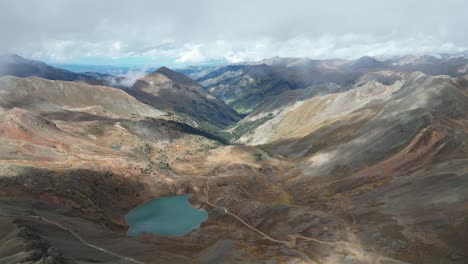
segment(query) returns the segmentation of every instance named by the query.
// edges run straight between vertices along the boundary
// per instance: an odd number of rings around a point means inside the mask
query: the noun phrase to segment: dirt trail
[[[297,234],[289,235],[290,240],[287,241],[275,239],[254,227],[246,222],[241,218],[235,214],[230,212],[226,207],[219,206],[214,204],[209,201],[209,185],[210,187],[209,180],[206,183],[206,187],[204,191],[206,196],[206,200],[205,203],[215,208],[221,209],[227,214],[233,217],[247,227],[255,232],[259,234],[268,240],[276,243],[280,243],[285,245],[289,248],[295,248],[297,239],[301,239],[305,241],[310,241],[319,243],[324,244],[344,244],[349,250],[357,255],[360,255],[360,253],[350,247],[347,242],[343,241],[325,241],[309,237],[307,237]]]
[[[101,247],[95,245],[88,242],[79,235],[72,230],[66,227],[61,224],[49,219],[42,216],[32,215],[17,215],[0,213],[0,216],[10,217],[21,218],[27,217],[40,220],[42,221],[56,226],[63,230],[67,231],[83,244],[89,247],[100,251],[121,259],[124,260],[134,263],[141,264],[145,264],[142,262],[129,257],[123,256],[119,254],[105,249]]]
[[[309,258],[305,258],[302,256],[308,256],[304,252],[294,249],[298,240],[301,239],[302,241],[320,243],[320,244],[337,245],[344,245],[344,247],[355,255],[358,259],[363,261],[366,263],[385,263],[404,264],[408,263],[400,261],[394,259],[370,253],[364,251],[358,247],[353,246],[352,247],[353,243],[345,241],[325,241],[310,237],[303,236],[299,234],[287,235],[291,239],[287,241],[275,239],[254,227],[246,222],[241,218],[235,214],[230,212],[226,207],[219,206],[214,204],[209,201],[209,185],[210,179],[208,179],[204,190],[206,197],[206,201],[204,201],[207,205],[223,210],[227,214],[234,218],[248,228],[255,232],[259,234],[264,238],[270,241],[281,244],[286,245],[288,250],[290,250],[288,254],[294,253],[303,259],[307,263],[316,263]],[[355,219],[353,216],[353,222],[355,223]]]

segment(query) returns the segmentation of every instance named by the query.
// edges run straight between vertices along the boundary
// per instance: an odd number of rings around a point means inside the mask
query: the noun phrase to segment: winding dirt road
[[[276,243],[280,243],[285,245],[289,248],[295,248],[297,239],[301,239],[305,241],[310,241],[319,243],[324,244],[344,244],[349,250],[357,255],[361,254],[349,246],[348,242],[342,241],[325,241],[309,237],[307,237],[297,234],[289,235],[290,240],[287,241],[275,239],[254,227],[246,222],[241,218],[235,214],[230,212],[226,207],[219,206],[214,204],[209,201],[209,179],[206,183],[206,187],[204,191],[206,196],[206,200],[205,203],[215,208],[221,209],[227,214],[233,217],[247,227],[262,236],[266,239]]]

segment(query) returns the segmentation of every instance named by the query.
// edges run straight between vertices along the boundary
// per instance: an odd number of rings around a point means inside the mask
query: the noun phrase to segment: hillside
[[[210,130],[222,128],[233,124],[239,120],[237,113],[228,106],[208,92],[204,91],[198,83],[182,74],[171,70],[165,67],[162,67],[136,81],[132,88],[127,90],[132,95],[139,100],[147,104],[155,107],[187,116],[197,121],[199,126],[204,127]]]
[[[410,263],[432,263],[437,258],[433,255],[421,261],[422,256],[408,249],[413,248],[441,251],[451,248],[458,252],[466,251],[466,241],[461,234],[466,230],[467,224],[462,215],[467,213],[464,204],[468,194],[462,186],[466,184],[468,152],[468,99],[465,88],[447,76],[430,76],[420,73],[412,73],[391,85],[386,85],[373,81],[345,92],[320,96],[297,102],[293,105],[283,108],[241,138],[240,142],[260,146],[271,154],[291,161],[296,164],[282,180],[285,188],[293,195],[298,203],[315,208],[321,208],[349,215],[355,224],[354,229],[361,242],[373,244],[372,250],[396,254]],[[452,222],[439,223],[444,219],[438,212],[456,212]],[[431,237],[416,235],[422,224]],[[261,113],[248,117],[252,123],[268,113]],[[374,223],[379,223],[379,227],[371,227]]]
[[[56,263],[340,263],[420,264],[461,263],[467,262],[467,223],[468,141],[468,83],[466,74],[432,76],[425,73],[388,70],[388,64],[366,56],[358,61],[293,59],[274,58],[258,63],[230,67],[226,74],[249,69],[249,75],[280,82],[285,76],[297,86],[278,89],[264,96],[242,120],[233,110],[190,78],[164,67],[139,79],[132,88],[122,89],[76,82],[43,79],[38,77],[0,77],[0,263],[14,263],[30,261]],[[191,205],[207,210],[208,218],[200,227],[181,237],[170,237],[153,234],[127,236],[128,225],[124,217],[130,210],[154,198],[189,193]],[[406,58],[398,64],[434,63],[432,58]],[[230,145],[209,131],[230,134],[234,143]],[[209,72],[210,68],[194,67],[192,71],[201,70]],[[226,82],[226,91],[235,86]],[[245,86],[251,93],[257,93],[254,88]]]

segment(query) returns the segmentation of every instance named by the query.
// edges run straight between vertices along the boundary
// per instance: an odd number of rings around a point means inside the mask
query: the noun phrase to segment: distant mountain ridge
[[[18,77],[26,77],[35,76],[47,79],[54,80],[74,81],[85,80],[90,78],[90,76],[84,74],[80,74],[70,71],[58,68],[51,66],[39,61],[31,60],[26,59],[18,55],[13,54],[0,55],[0,65],[2,65],[0,68],[0,76],[10,75]]]
[[[79,81],[91,84],[113,86],[117,86],[121,78],[115,76],[110,74],[102,74],[95,72],[78,73],[68,70],[51,66],[45,63],[39,61],[26,59],[16,54],[5,54],[0,56],[0,76],[5,76],[9,75],[19,77],[30,77],[34,76],[46,79],[52,80],[75,81]]]
[[[0,76],[10,75],[18,77],[38,77],[50,80],[58,80],[80,82],[96,85],[112,86],[123,89],[141,101],[158,109],[163,109],[172,112],[184,115],[195,120],[207,129],[212,130],[217,130],[231,125],[238,121],[239,117],[235,111],[211,94],[203,89],[197,82],[184,75],[164,67],[162,67],[142,77],[132,84],[124,77],[94,72],[77,73],[51,66],[39,61],[29,60],[14,54],[0,56]]]
[[[316,85],[323,85],[329,83],[333,83],[339,86],[340,91],[348,90],[369,80],[376,80],[385,84],[390,84],[397,80],[401,79],[401,76],[407,73],[418,71],[431,75],[448,75],[452,77],[459,77],[468,73],[468,59],[464,56],[443,56],[439,58],[431,56],[416,56],[410,55],[383,61],[367,56],[352,61],[336,59],[316,60],[305,58],[284,58],[276,57],[256,62],[249,62],[211,67],[205,67],[191,68],[185,71],[188,75],[200,83],[209,91],[217,96],[241,114],[248,114],[254,111],[266,98],[275,96],[288,90],[304,89]]]

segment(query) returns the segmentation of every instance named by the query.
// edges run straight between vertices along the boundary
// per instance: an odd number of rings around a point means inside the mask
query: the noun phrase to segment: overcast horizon
[[[235,2],[221,1],[174,1],[170,3],[161,1],[113,1],[111,5],[102,1],[47,0],[43,1],[1,1],[0,6],[0,27],[2,38],[0,53],[16,53],[22,56],[55,64],[109,65],[128,66],[160,65],[177,66],[204,64],[233,63],[244,61],[255,61],[276,56],[285,57],[307,57],[313,59],[325,59],[332,58],[353,59],[364,56],[384,58],[409,54],[426,54],[455,53],[468,51],[467,29],[468,19],[464,12],[468,9],[468,2],[459,0],[439,1],[400,0],[396,1],[316,1],[296,0],[278,3],[262,0],[254,3],[244,0]]]

